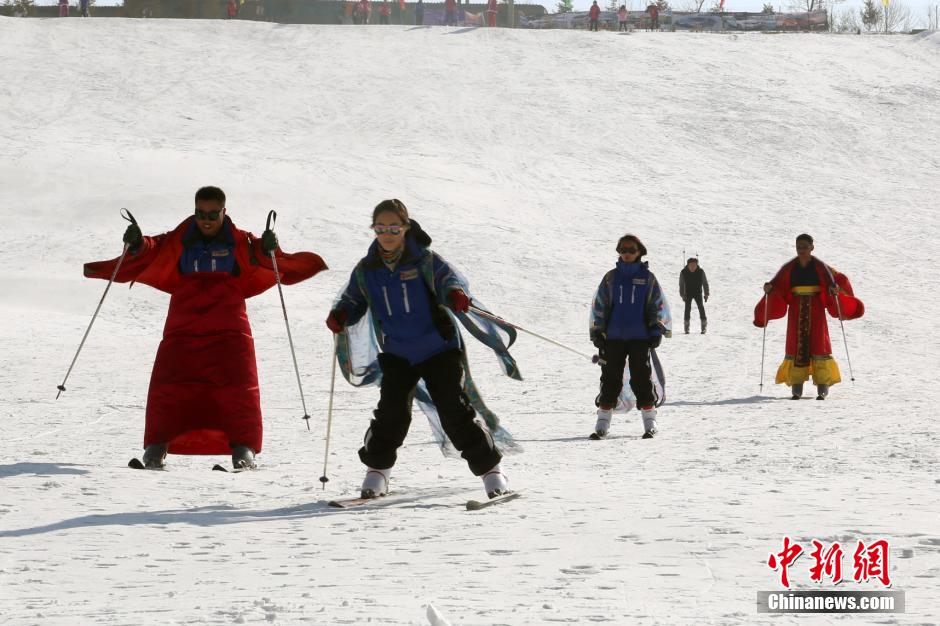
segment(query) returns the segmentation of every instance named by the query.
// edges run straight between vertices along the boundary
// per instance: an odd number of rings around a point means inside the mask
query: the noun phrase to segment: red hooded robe
[[[775,383],[785,383],[790,386],[802,384],[811,376],[815,385],[832,385],[842,381],[837,363],[833,358],[825,311],[837,319],[841,311],[842,320],[861,318],[864,313],[864,303],[856,298],[848,278],[813,256],[815,269],[819,277],[819,286],[791,286],[791,274],[797,262],[796,257],[783,266],[772,280],[773,290],[756,305],[754,313],[754,326],[764,327],[768,320],[778,319],[788,314],[788,322],[785,359],[778,369]],[[836,286],[841,290],[835,298],[829,290]]]
[[[126,256],[114,282],[140,282],[171,294],[166,324],[153,369],[147,403],[144,445],[169,442],[168,453],[202,455],[231,453],[231,445],[246,445],[260,453],[262,446],[262,421],[254,346],[244,301],[267,290],[276,283],[270,257],[262,253],[259,239],[250,233],[237,229],[226,215],[223,228],[230,228],[238,270],[237,275],[221,272],[180,273],[179,263],[183,248],[183,237],[195,218],[189,217],[171,232],[144,239],[136,254]],[[327,267],[322,258],[311,252],[288,254],[278,249],[275,253],[282,284],[295,284],[313,276]],[[87,263],[84,267],[85,277],[109,279],[118,259],[113,260]]]

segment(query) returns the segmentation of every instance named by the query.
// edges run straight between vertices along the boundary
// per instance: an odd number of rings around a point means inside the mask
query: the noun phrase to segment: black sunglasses
[[[635,254],[638,252],[638,248],[634,246],[625,246],[618,248],[618,253],[622,254],[627,253],[631,254]]]
[[[202,220],[209,220],[214,221],[218,220],[221,214],[221,210],[213,210],[208,212],[197,209],[195,209],[195,215],[197,219]]]

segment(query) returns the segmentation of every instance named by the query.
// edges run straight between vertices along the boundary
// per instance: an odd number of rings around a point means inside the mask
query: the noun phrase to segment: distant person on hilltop
[[[380,24],[385,25],[390,25],[391,6],[387,0],[383,0],[379,10],[380,16]]]
[[[69,17],[69,7],[68,0],[58,0],[59,17]]]
[[[627,18],[628,14],[625,5],[621,5],[618,11],[619,28],[619,32],[623,32],[627,31]]]
[[[693,301],[697,304],[700,319],[701,334],[706,334],[707,322],[703,301],[707,302],[709,295],[709,288],[707,278],[704,271],[699,267],[697,258],[693,257],[687,260],[687,264],[680,273],[680,296],[685,303],[684,314],[684,333],[689,335],[690,327],[691,305]]]
[[[83,17],[90,17],[89,10],[89,0],[80,0],[80,15]]]
[[[778,369],[775,382],[790,386],[794,401],[802,397],[804,384],[811,376],[817,388],[817,400],[825,400],[831,386],[842,381],[838,366],[833,357],[826,315],[846,320],[861,318],[864,313],[864,304],[855,297],[848,278],[815,257],[813,237],[802,233],[796,240],[796,257],[785,264],[770,282],[764,284],[764,298],[755,306],[754,325],[762,329],[771,320],[788,316],[785,359]]]
[[[170,294],[169,310],[152,371],[147,401],[143,460],[132,459],[130,465],[137,469],[163,469],[167,454],[207,455],[231,454],[235,469],[253,468],[262,446],[262,416],[254,344],[246,310],[246,299],[258,295],[276,284],[271,255],[275,255],[282,284],[293,284],[306,280],[327,267],[321,258],[312,252],[286,253],[280,249],[274,230],[266,229],[260,238],[237,228],[226,214],[226,194],[217,187],[201,187],[195,194],[195,212],[168,233],[144,237],[137,223],[133,221],[122,236],[125,245],[115,283],[138,282]],[[89,278],[110,279],[120,259],[85,264],[84,275]],[[126,352],[138,361],[143,357],[137,345],[126,345]]]
[[[659,30],[659,6],[654,2],[652,2],[647,6],[646,11],[649,15],[650,23],[650,30]]]
[[[594,0],[592,5],[589,10],[589,29],[592,31],[598,31],[599,18],[600,14],[600,8],[597,3],[597,0]]]
[[[498,6],[497,0],[488,0],[487,8],[486,12],[487,18],[487,27],[496,27],[497,24]]]
[[[239,9],[238,5],[236,0],[228,0],[227,5],[227,15],[228,19],[233,19],[237,17]]]
[[[371,10],[369,0],[360,0],[357,4],[356,10],[356,14],[358,17],[358,24],[363,25],[367,25],[369,22],[369,14]]]
[[[450,26],[457,26],[456,11],[456,0],[444,0],[445,16],[445,25]]]
[[[653,379],[654,371],[658,380],[662,380],[655,351],[664,336],[671,337],[671,318],[668,303],[656,278],[642,259],[648,251],[636,235],[628,234],[619,239],[616,247],[619,257],[615,267],[604,275],[593,300],[590,328],[590,339],[598,351],[598,362],[601,366],[600,392],[595,401],[597,407],[597,421],[591,439],[603,439],[608,433],[614,411],[629,411],[633,404],[623,396],[625,367],[629,364],[629,386],[635,398],[635,403],[642,415],[645,439],[653,438],[657,431],[656,414],[657,397]]]
[[[415,25],[423,25],[424,19],[424,5],[423,0],[418,0],[415,6],[414,12],[415,14]]]

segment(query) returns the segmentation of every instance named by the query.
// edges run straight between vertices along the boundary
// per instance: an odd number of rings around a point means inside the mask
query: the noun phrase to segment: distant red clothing
[[[488,27],[495,27],[498,13],[498,4],[497,0],[488,0],[487,9],[487,23]]]
[[[445,10],[456,10],[456,0],[445,0],[444,3]]]
[[[380,13],[382,16],[389,17],[391,14],[391,6],[383,3],[380,7]]]
[[[230,0],[227,5],[227,14],[229,18],[233,18],[237,16],[238,12],[238,6],[234,0]]]
[[[826,313],[838,319],[840,310],[844,321],[864,316],[864,303],[855,297],[848,278],[814,257],[814,265],[819,278],[818,286],[791,286],[791,275],[798,260],[793,259],[782,267],[771,281],[773,289],[767,297],[765,318],[765,302],[762,298],[754,309],[754,326],[764,327],[768,321],[788,316],[785,360],[778,369],[776,382],[791,385],[801,384],[811,376],[815,384],[831,385],[842,381],[838,366],[833,358]],[[828,290],[835,285],[839,287],[838,301]]]
[[[650,4],[646,10],[650,17],[650,19],[654,21],[658,19],[659,11],[659,7],[655,4]]]
[[[589,11],[589,16],[591,20],[595,20],[599,19],[600,11],[599,5],[593,4]]]
[[[261,253],[259,240],[249,233],[236,229],[227,216],[223,228],[230,228],[238,272],[195,272],[184,274],[179,270],[179,261],[184,248],[183,237],[195,218],[188,218],[171,232],[154,237],[146,237],[137,254],[127,255],[115,280],[120,283],[136,281],[172,294],[163,336],[153,368],[147,403],[144,445],[168,442],[171,454],[230,454],[232,445],[247,445],[260,453],[262,444],[262,423],[254,346],[244,300],[268,289],[276,283],[270,258]],[[319,255],[308,252],[289,254],[276,250],[276,256],[282,284],[294,284],[311,277],[326,267]],[[108,279],[118,259],[85,264],[85,277]]]

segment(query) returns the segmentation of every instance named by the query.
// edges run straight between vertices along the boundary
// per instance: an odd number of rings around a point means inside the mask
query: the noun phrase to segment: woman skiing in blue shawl
[[[501,469],[502,451],[516,445],[483,403],[470,376],[464,346],[456,321],[496,352],[507,376],[522,379],[508,350],[515,337],[513,330],[473,314],[466,281],[441,257],[428,248],[432,240],[409,215],[406,206],[399,199],[381,201],[373,210],[372,225],[376,237],[365,257],[356,266],[345,289],[330,312],[325,324],[338,335],[337,354],[345,379],[357,386],[380,381],[380,399],[358,455],[368,469],[360,491],[363,499],[387,495],[390,473],[410,425],[413,398],[428,416],[439,443],[446,453],[451,445],[460,452],[474,474],[481,477],[489,498],[510,492],[507,478]]]

